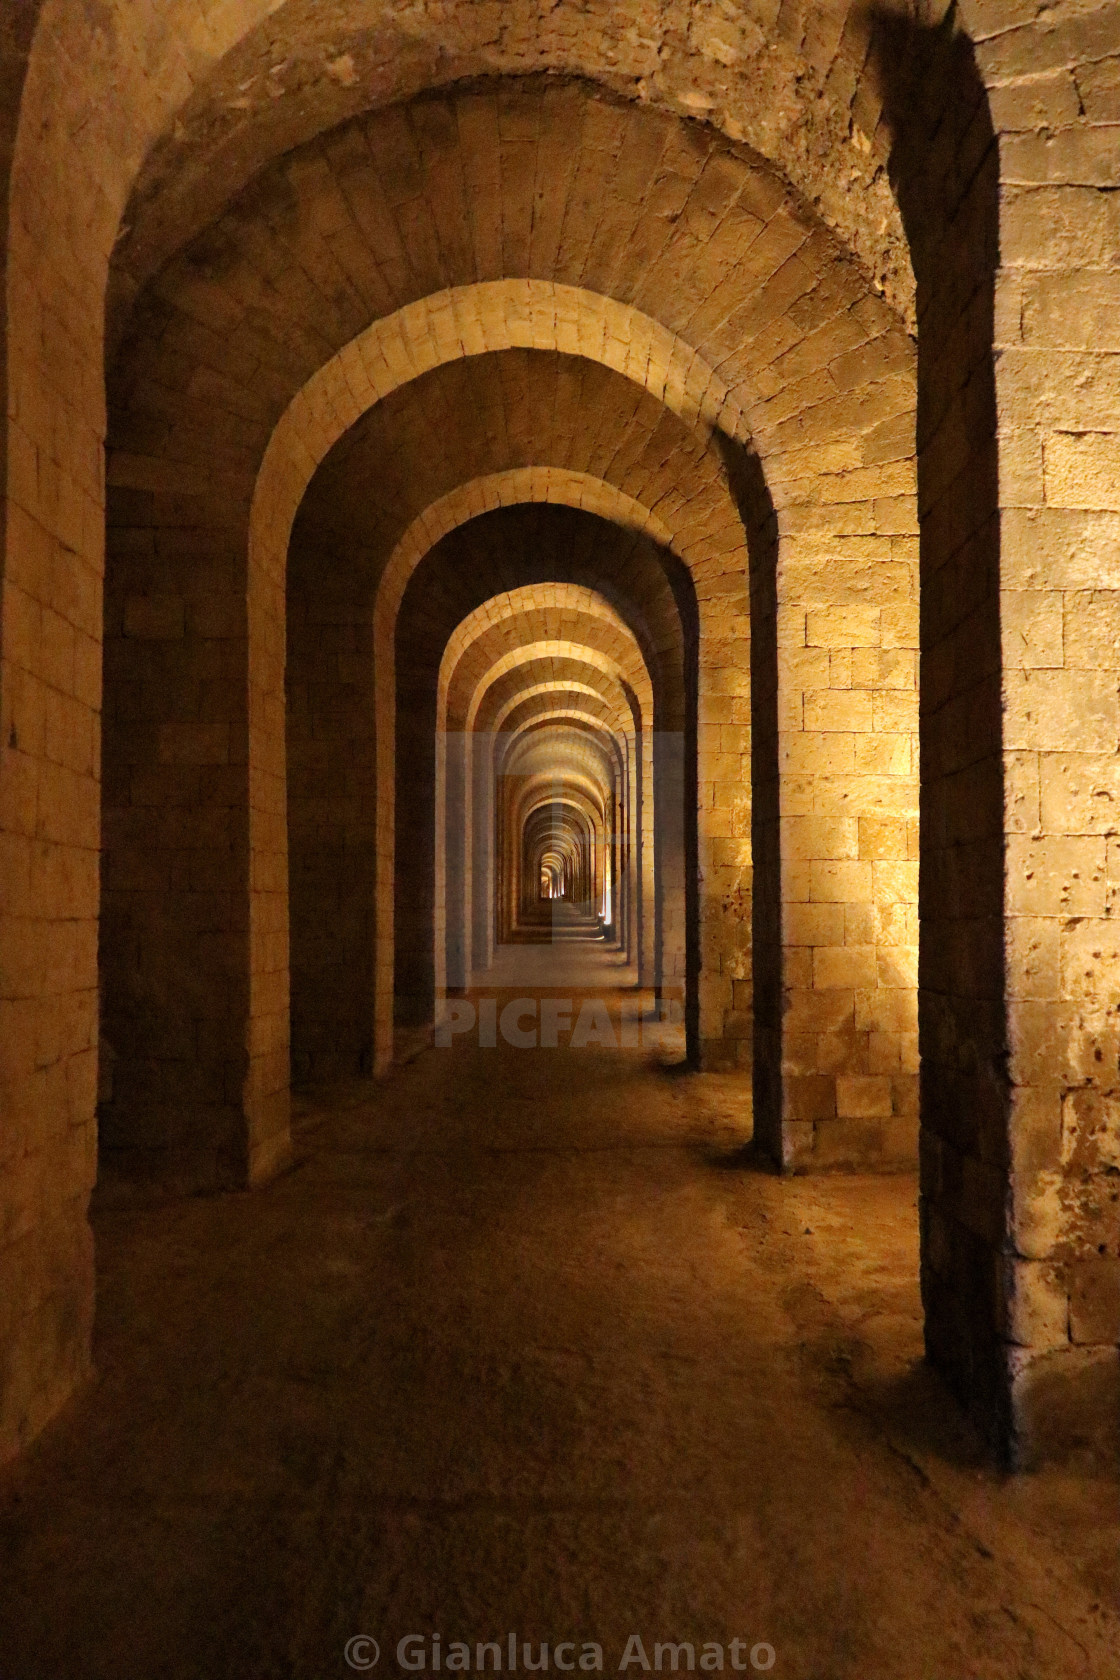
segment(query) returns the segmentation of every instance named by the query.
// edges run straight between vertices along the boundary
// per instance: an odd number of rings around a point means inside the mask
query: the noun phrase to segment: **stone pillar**
[[[196,470],[119,454],[111,458],[105,678],[105,855],[102,912],[102,1154],[111,1169],[180,1190],[252,1183],[277,1170],[288,1150],[287,890],[283,696],[284,608],[282,580],[258,580],[255,592],[245,584],[249,488],[230,483],[211,489]]]
[[[866,579],[845,574],[843,540],[813,546],[810,560],[790,541],[779,571],[778,654],[779,833],[782,962],[782,1166],[797,1171],[829,1166],[888,1166],[917,1161],[917,961],[916,568],[888,530],[856,545],[875,554],[871,576],[874,606],[859,601]],[[904,500],[910,462],[880,469],[884,501]],[[802,603],[782,599],[786,567],[797,576]],[[806,574],[816,572],[816,600],[804,601]]]
[[[787,1171],[897,1166],[916,1162],[918,1134],[917,1025],[917,694],[918,576],[912,421],[905,390],[912,389],[911,351],[901,334],[886,331],[858,351],[848,352],[839,326],[818,349],[834,387],[861,394],[850,406],[853,436],[809,500],[793,500],[766,519],[759,489],[743,497],[751,540],[751,685],[754,866],[755,1124],[758,1146]]]
[[[20,463],[36,470],[23,438],[8,466],[10,495],[4,513],[5,563],[0,612],[0,991],[0,1078],[4,1111],[0,1128],[0,1464],[23,1448],[89,1374],[94,1297],[94,1255],[86,1212],[96,1169],[98,843],[99,839],[100,539],[71,528],[61,507],[59,530],[51,530],[34,515],[34,486],[23,482]],[[70,486],[66,506],[93,514],[98,485]]]
[[[1012,1456],[1020,1463],[1094,1444],[1115,1451],[1120,1415],[1120,935],[1115,919],[1120,886],[1120,414],[1115,366],[1120,345],[1120,217],[1113,196],[1085,187],[1054,188],[1040,177],[1002,190],[1001,266],[995,285],[996,393],[1001,452],[1000,595],[1005,840],[1003,961],[1007,1016],[1007,1221],[997,1261],[1002,1307],[997,1329],[1005,1362]]]
[[[883,56],[899,192],[918,280],[921,549],[921,816],[922,1280],[928,1353],[1008,1461],[1020,1465],[1097,1443],[1114,1452],[1120,1397],[1120,1242],[1115,1078],[1120,1052],[1110,874],[1120,715],[1117,707],[1120,469],[1111,325],[1119,298],[1120,222],[1113,193],[1095,187],[1099,143],[1067,68],[1086,47],[1078,17],[1051,28],[1009,27],[977,48],[950,28],[899,31]],[[1044,46],[1054,73],[1038,81],[1038,54]]]
[[[89,1374],[94,1294],[93,1244],[86,1214],[96,1163],[98,854],[103,527],[101,330],[104,314],[99,261],[84,261],[85,241],[99,224],[101,149],[67,154],[68,131],[28,119],[29,149],[16,137],[25,103],[25,69],[41,7],[35,2],[10,9],[4,18],[0,102],[0,177],[4,185],[4,235],[0,242],[0,446],[5,470],[0,492],[0,1119],[0,1464],[21,1451]],[[67,180],[31,150],[40,138],[74,160]],[[68,190],[83,213],[74,217],[61,207]]]
[[[313,581],[297,574],[302,558],[293,543],[293,575],[288,615],[288,814],[290,862],[292,1065],[295,1082],[322,1082],[371,1072],[374,1043],[375,798],[372,621],[367,600],[325,587],[327,557],[316,554]]]
[[[747,578],[721,579],[723,598],[699,586],[701,627],[697,739],[698,870],[701,885],[699,913],[699,1030],[701,1063],[706,1069],[749,1069],[751,1062],[751,891],[752,887],[750,625],[746,612]],[[726,601],[728,582],[736,590],[737,602]]]

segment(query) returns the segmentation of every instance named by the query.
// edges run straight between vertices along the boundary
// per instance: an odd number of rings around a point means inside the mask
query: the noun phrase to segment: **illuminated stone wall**
[[[931,1352],[1002,1444],[1020,1456],[1085,1438],[1114,1401],[1120,1321],[1110,819],[1116,749],[1113,345],[1117,8],[960,7],[973,42],[898,11],[626,4],[384,7],[285,4],[121,3],[22,6],[3,32],[6,451],[0,777],[0,1059],[7,1094],[0,1182],[0,1455],[19,1449],[87,1372],[93,1273],[85,1206],[94,1174],[101,808],[103,803],[104,1140],[117,1165],[172,1185],[255,1180],[286,1158],[289,1045],[285,664],[288,536],[315,471],[364,413],[433,369],[488,352],[531,350],[610,367],[698,439],[691,500],[614,462],[591,473],[625,494],[692,576],[706,685],[699,704],[699,1038],[711,1062],[763,1050],[757,1121],[766,1146],[792,1168],[904,1159],[914,1140],[914,816],[920,802],[924,1269]],[[383,1051],[392,1017],[392,774],[374,660],[374,765],[356,799],[375,797],[374,1036]],[[373,648],[393,624],[410,569],[448,529],[433,499],[383,531],[389,589],[374,603]],[[542,466],[515,448],[497,452],[488,473]],[[915,653],[921,643],[921,797],[917,795]]]

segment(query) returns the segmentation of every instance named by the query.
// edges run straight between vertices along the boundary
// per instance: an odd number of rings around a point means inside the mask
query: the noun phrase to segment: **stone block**
[[[918,903],[918,866],[915,862],[895,860],[882,860],[872,863],[873,879],[872,898],[877,905],[891,903]]]
[[[1052,1102],[1060,1102],[1060,1114],[1057,1124],[1061,1166],[1074,1168],[1083,1174],[1106,1170],[1120,1170],[1120,1098],[1088,1086],[1060,1094],[1052,1092]],[[1059,1165],[1048,1155],[1046,1165]]]
[[[889,1117],[893,1112],[891,1082],[889,1078],[877,1075],[839,1076],[836,1082],[836,1097],[837,1113],[841,1118],[870,1119]]]
[[[841,988],[850,991],[875,986],[877,972],[875,947],[843,945],[836,947],[816,947],[812,959],[812,986],[818,990]]]
[[[883,816],[861,816],[858,820],[858,855],[860,859],[870,861],[903,860],[907,859],[907,826],[904,820]]]
[[[851,650],[850,676],[853,687],[894,690],[912,690],[916,688],[917,664],[915,653],[907,648],[885,648],[859,648]]]
[[[910,734],[877,734],[853,737],[852,749],[853,767],[857,775],[877,776],[910,777],[916,757],[917,738]]]
[[[826,1075],[788,1076],[783,1083],[783,1131],[793,1122],[805,1123],[829,1119],[836,1114],[836,1081]]]
[[[794,776],[814,772],[824,775],[851,775],[856,767],[856,743],[865,738],[844,734],[825,734],[790,730],[782,735],[780,754],[782,773]]]
[[[1004,763],[1005,822],[1009,833],[1030,833],[1038,830],[1041,822],[1040,753],[1023,751],[1007,753]]]
[[[810,866],[811,900],[820,903],[872,902],[873,897],[873,865],[865,862],[841,862],[813,861]]]
[[[824,904],[784,904],[782,912],[782,938],[787,945],[822,946],[842,944],[844,939],[844,906],[832,903]]]
[[[1120,1360],[1120,1257],[1109,1256],[1079,1261],[1071,1270],[1069,1302],[1069,1327],[1071,1340],[1078,1344],[1100,1344],[1116,1346]]]
[[[1103,919],[1077,919],[1062,926],[1060,942],[1061,996],[1066,1000],[1097,1002],[1106,1007],[1116,991],[1116,977],[1120,969],[1120,930],[1114,922]]]
[[[1087,433],[1056,433],[1046,440],[1044,451],[1045,467],[1045,501],[1049,507],[1076,509],[1120,510],[1120,433],[1103,431]]]
[[[855,1001],[855,1025],[860,1031],[905,1034],[916,1034],[918,1023],[918,1000],[916,991],[912,988],[893,990],[881,986],[874,989],[858,992]]]
[[[1013,916],[1101,916],[1105,905],[1105,847],[1104,838],[1055,836],[1041,837],[1009,835],[1006,843],[1007,907]]]
[[[804,1035],[840,1033],[852,1027],[854,1004],[851,992],[798,990],[787,995],[784,1017],[784,1031],[791,1037]]]
[[[875,984],[888,989],[899,989],[916,986],[918,975],[918,946],[878,946],[876,950]]]
[[[1104,1463],[1115,1459],[1115,1419],[1120,1409],[1120,1363],[1115,1346],[1069,1347],[1038,1351],[1031,1349],[1010,1349],[1007,1356],[1008,1384],[1012,1416],[1011,1461],[1017,1469],[1033,1469],[1048,1463],[1074,1462],[1088,1453]]]
[[[1085,349],[1098,353],[1120,349],[1120,274],[1113,272],[1059,272],[1035,274],[1024,281],[1022,296],[1023,337],[1025,342],[1058,348]]]
[[[1008,672],[1005,678],[1004,747],[1013,750],[1042,750],[1110,753],[1116,750],[1120,720],[1115,689],[1103,671],[1041,670],[1030,672]]]
[[[852,649],[821,650],[815,649],[810,651],[823,653],[828,662],[827,673],[827,686],[836,689],[848,689],[852,687]]]
[[[878,931],[878,923],[875,906],[867,903],[848,904],[843,907],[843,941],[832,941],[850,946],[869,946],[877,943]]]
[[[855,819],[840,819],[828,817],[783,818],[781,822],[783,855],[793,860],[832,859],[836,860],[855,859],[859,854],[858,826]]]
[[[1064,621],[1062,596],[1055,591],[1005,591],[1001,598],[1001,621],[1003,656],[1006,665],[1021,669],[1060,668],[1067,661],[1063,639]]]
[[[165,641],[181,639],[184,633],[185,619],[184,602],[180,597],[165,595],[133,596],[125,600],[123,629],[126,636],[144,640]]]
[[[1117,648],[1120,643],[1120,590],[1095,589],[1067,593],[1064,597],[1064,635],[1065,663],[1075,669],[1112,671],[1115,666]]]
[[[1011,1342],[1034,1349],[1060,1348],[1068,1345],[1070,1325],[1070,1300],[1062,1268],[1047,1262],[1030,1261],[1004,1255],[999,1275],[1000,1290],[997,1305],[1000,1313],[1002,1334]]]
[[[827,609],[810,608],[806,616],[806,644],[810,646],[832,648],[878,647],[881,639],[881,613],[878,607],[837,606]]]
[[[882,648],[916,650],[919,645],[919,612],[917,602],[893,603],[882,608],[880,615],[880,636]]]
[[[873,728],[873,700],[881,698],[866,691],[830,689],[805,693],[804,699],[804,725],[806,730],[826,732],[867,733]]]
[[[889,1077],[902,1072],[902,1047],[900,1035],[880,1032],[874,1032],[867,1035],[868,1046],[867,1055],[867,1073]]]

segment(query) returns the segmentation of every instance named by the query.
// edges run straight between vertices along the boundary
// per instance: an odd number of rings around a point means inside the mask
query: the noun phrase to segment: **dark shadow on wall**
[[[782,1096],[781,1051],[782,995],[780,813],[777,634],[777,519],[760,460],[750,448],[718,432],[718,445],[747,540],[749,578],[751,735],[751,808],[752,876],[749,885],[751,958],[754,1148],[776,1163],[781,1164]]]
[[[699,613],[694,581],[687,565],[668,549],[658,549],[658,556],[673,595],[679,617],[682,640],[684,724],[683,735],[673,717],[665,718],[659,684],[655,700],[655,781],[659,775],[656,757],[670,742],[672,754],[680,761],[680,793],[683,803],[683,837],[685,917],[685,1036],[687,1065],[694,1070],[701,1066],[699,978],[700,970],[700,908],[699,889],[698,770]],[[663,876],[658,878],[658,892],[663,892]]]
[[[922,1287],[928,1356],[1000,1451],[1010,1452],[1012,1427],[1007,1356],[998,1319],[1009,1162],[1009,1088],[1004,956],[1004,812],[1000,598],[1001,540],[994,349],[995,275],[999,260],[999,159],[987,98],[972,44],[958,28],[954,9],[936,27],[923,27],[878,7],[863,15],[870,37],[870,60],[892,141],[889,169],[910,247],[917,288],[918,342],[917,450],[920,527],[920,727],[919,1044],[921,1059],[921,1196]]]
[[[287,628],[286,709],[292,1083],[309,1086],[372,1073],[374,1049],[374,957],[376,834],[376,778],[373,675],[373,606],[360,569],[351,567],[352,580],[337,557],[296,540],[290,552]]]

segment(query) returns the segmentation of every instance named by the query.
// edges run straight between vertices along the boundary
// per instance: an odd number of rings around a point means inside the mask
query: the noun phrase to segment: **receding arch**
[[[444,707],[451,707],[460,664],[475,645],[513,618],[533,624],[541,619],[559,620],[549,641],[530,644],[542,650],[535,658],[567,648],[569,642],[587,628],[586,621],[603,631],[621,652],[624,645],[629,655],[628,667],[618,666],[618,675],[625,669],[636,689],[645,673],[645,662],[639,638],[614,607],[600,594],[585,585],[567,583],[525,585],[489,599],[461,622],[449,639],[441,662],[440,681]],[[482,698],[482,688],[477,688],[461,719],[469,730]],[[481,680],[489,684],[501,673],[498,667]],[[571,630],[572,637],[555,634],[562,627]],[[605,657],[605,648],[600,644],[596,651]]]
[[[614,707],[626,734],[638,742],[638,756],[626,755],[634,782],[633,822],[645,838],[635,854],[642,879],[635,897],[636,913],[645,916],[644,947],[652,953],[655,936],[654,859],[651,734],[654,721],[654,690],[638,639],[616,609],[592,589],[568,583],[525,586],[486,600],[454,630],[441,660],[439,717],[450,725],[452,753],[437,755],[436,823],[447,862],[444,868],[437,843],[436,904],[448,903],[448,882],[453,880],[463,908],[458,924],[436,912],[435,957],[437,995],[446,972],[444,949],[467,950],[480,933],[473,909],[474,885],[480,866],[475,850],[476,831],[482,839],[481,879],[486,882],[496,879],[488,855],[493,775],[513,773],[505,758],[526,743],[523,731],[503,736],[501,759],[476,755],[476,731],[483,730],[495,741],[510,712],[530,693],[543,697],[560,682],[569,683],[576,668],[601,675],[620,696]],[[520,641],[518,647],[502,650],[503,626],[531,636],[543,619],[560,639]],[[497,657],[470,665],[471,648],[496,644]],[[553,679],[525,684],[522,674],[528,669]],[[487,802],[480,823],[474,809],[476,799]]]
[[[372,406],[409,381],[452,359],[517,347],[563,351],[608,365],[654,394],[683,420],[709,425],[744,443],[750,435],[743,411],[715,370],[683,339],[637,309],[587,289],[530,279],[508,279],[455,287],[408,305],[376,323],[328,361],[291,401],[271,437],[255,483],[250,528],[250,562],[270,575],[286,553],[292,522],[316,468],[339,438]]]
[[[614,486],[606,485],[605,496],[610,506],[620,506],[624,517],[621,525],[572,502],[586,501],[587,475],[573,477],[536,471],[519,482],[528,487],[534,484],[548,495],[547,507],[559,513],[575,515],[593,530],[602,530],[602,541],[609,546],[618,540],[613,533],[624,534],[634,561],[640,561],[638,576],[643,571],[656,582],[643,585],[651,604],[645,629],[653,635],[642,655],[635,652],[640,685],[647,685],[649,711],[644,729],[639,731],[641,763],[632,764],[631,774],[648,788],[652,778],[652,742],[655,723],[645,664],[653,664],[663,675],[659,705],[662,730],[682,730],[685,725],[685,682],[679,660],[697,657],[694,642],[689,652],[684,648],[675,589],[664,574],[664,555],[671,552],[653,540],[642,526],[648,524],[633,497],[618,498]],[[393,767],[397,750],[394,683],[396,633],[386,612],[380,619],[375,638],[380,664],[373,681],[377,697],[378,821],[378,951],[386,956],[378,972],[387,976],[391,959],[394,972],[399,972],[391,907],[400,889],[394,874],[397,780]],[[647,869],[647,884],[643,900],[642,948],[648,955],[651,977],[655,971],[655,953],[662,947],[658,931],[658,912],[652,873],[653,851],[651,830],[638,848],[642,867]],[[468,485],[465,494],[446,503],[463,521],[439,539],[440,543],[451,539],[455,532],[481,525],[486,519],[526,512],[535,504],[524,503],[499,507],[482,514],[473,513],[477,498]],[[383,984],[375,1003],[379,1060],[384,1064],[390,1057],[398,991]],[[685,916],[682,885],[680,894],[674,894],[664,925],[678,941],[683,941]],[[454,731],[475,729],[475,718],[451,716],[446,725]],[[522,665],[516,658],[485,692],[502,698],[500,684],[504,676]],[[537,653],[542,675],[546,666],[563,655],[559,648]],[[411,576],[422,560],[416,558],[418,541],[400,571]],[[625,702],[635,719],[640,715],[640,705],[632,694]],[[622,611],[621,603],[611,596],[612,606],[600,609],[608,615]],[[435,940],[438,970],[443,937],[437,933]],[[493,604],[479,609],[482,619],[496,611]],[[544,599],[554,585],[538,586]],[[514,676],[514,687],[523,685],[524,675]],[[652,822],[652,807],[641,820]],[[679,559],[672,562],[688,577]],[[386,596],[379,590],[378,601],[383,602]],[[416,527],[423,531],[424,520]],[[554,662],[550,674],[556,676]],[[634,601],[627,610],[634,612]]]
[[[592,685],[568,678],[559,686],[549,683],[542,683],[529,687],[516,696],[506,701],[494,717],[491,726],[495,735],[500,736],[507,722],[520,707],[526,708],[535,703],[549,704],[561,702],[574,710],[591,702],[602,707],[602,718],[620,725],[629,720],[622,711],[613,709]]]
[[[696,155],[684,172],[690,207],[679,232],[686,235],[697,215],[710,236],[700,268],[672,236],[662,243],[663,284],[641,257],[644,225],[639,214],[628,215],[624,237],[607,252],[594,245],[594,226],[556,248],[537,279],[625,300],[699,353],[703,365],[690,364],[696,388],[683,392],[694,408],[703,404],[702,374],[712,368],[750,418],[778,490],[776,504],[791,526],[783,575],[793,593],[781,605],[797,619],[799,596],[831,605],[853,587],[850,504],[874,495],[906,494],[908,477],[896,440],[883,447],[862,422],[853,444],[839,394],[818,402],[820,377],[829,385],[831,363],[870,345],[884,409],[903,414],[911,400],[908,348],[890,311],[864,294],[865,283],[835,239],[749,155],[693,130],[675,137],[665,117],[615,109],[609,120],[634,125],[663,148],[685,138]],[[744,575],[726,571],[727,548],[741,545],[744,520],[739,494],[726,495],[745,447],[721,430],[707,430],[712,452],[727,469],[696,509],[696,542],[687,563],[701,616],[707,603],[725,618],[727,667],[712,684],[712,715],[736,711],[735,664],[745,664],[746,621]],[[716,752],[708,817],[697,850],[706,904],[705,929],[716,927],[718,905],[742,902],[752,855],[741,807],[714,797],[718,774],[741,777],[749,760],[748,724],[741,716],[702,723],[704,742],[727,740],[729,752]],[[360,260],[362,287],[323,301],[312,319],[295,313],[272,347],[288,391],[307,390],[317,378],[323,334],[343,351],[367,330],[352,330],[376,281],[367,248]],[[747,966],[745,920],[739,916],[713,955],[704,996],[707,1025],[702,1035],[719,1057],[732,1037],[740,1059],[743,1028],[730,993]],[[424,250],[420,262],[396,274],[395,313],[458,290],[480,248],[454,240]],[[225,296],[233,319],[258,292],[252,201],[247,196],[215,232],[209,250],[231,273]],[[282,850],[269,813],[279,804],[261,753],[254,767],[251,830],[253,906],[269,917],[280,913],[257,889],[282,872]],[[163,285],[178,324],[150,345],[142,330],[131,365],[173,353],[178,333],[187,330],[199,275],[195,253],[185,253]],[[239,410],[254,416],[236,431],[244,462],[270,446],[283,411],[257,386],[237,394]],[[306,209],[295,241],[318,225],[323,176],[309,150],[293,199]],[[275,646],[261,662],[250,657],[250,741],[280,746],[257,700],[256,667],[275,670]],[[278,618],[266,592],[250,585],[256,627],[274,644]],[[395,118],[365,124],[371,146],[391,158]],[[128,463],[123,454],[114,467],[121,487],[154,471],[152,462]],[[425,183],[426,160],[455,152],[457,125],[443,123],[444,141],[418,159]],[[526,82],[502,97],[533,104],[549,91]],[[579,149],[583,127],[577,124],[555,142],[565,156]],[[701,207],[718,187],[729,210],[714,222]],[[608,183],[615,174],[594,147],[586,160]],[[588,102],[600,112],[594,92],[572,88],[564,97]],[[511,178],[509,216],[521,216],[518,185]],[[164,484],[175,466],[161,460],[153,477]],[[399,378],[415,366],[403,344]],[[474,267],[489,279],[510,265]],[[792,412],[786,407],[786,380],[797,391]],[[680,292],[676,282],[686,272],[697,281]],[[377,849],[385,856],[393,836],[386,830]],[[314,236],[305,256],[315,266]],[[271,185],[286,190],[275,171]]]
[[[40,737],[48,706],[74,702],[94,739],[97,713],[96,641],[102,486],[98,460],[103,417],[99,406],[104,281],[125,205],[163,217],[173,198],[180,212],[178,165],[199,166],[204,159],[215,194],[197,225],[204,226],[226,191],[222,172],[199,138],[216,109],[223,112],[215,143],[225,144],[233,134],[244,143],[245,170],[370,99],[370,86],[344,91],[345,77],[317,71],[313,93],[292,123],[295,100],[273,101],[262,85],[238,112],[239,50],[271,16],[278,40],[303,42],[299,21],[317,12],[322,26],[330,8],[292,4],[270,8],[261,0],[206,9],[197,0],[170,0],[157,14],[151,8],[119,6],[103,14],[112,27],[91,29],[88,7],[48,0],[34,41],[29,43],[37,0],[20,9],[19,57],[31,46],[26,82],[18,65],[13,80],[21,90],[7,228],[10,423],[5,652],[20,692],[20,731],[23,743]],[[692,10],[682,3],[640,12],[648,28],[619,38],[609,8],[591,18],[575,4],[520,10],[516,21],[490,41],[470,33],[481,15],[479,8],[468,8],[470,23],[438,63],[432,46],[447,18],[442,8],[378,9],[396,30],[404,14],[432,56],[386,63],[386,80],[377,83],[377,96],[408,95],[447,76],[536,66],[615,81],[637,97],[681,112],[699,112],[737,139],[747,139],[801,185],[804,201],[817,204],[863,258],[869,274],[884,276],[884,244],[904,268],[905,247],[883,166],[899,112],[889,107],[882,123],[875,51],[867,52],[868,22],[842,8],[825,19],[825,39],[808,30],[797,8],[786,8],[779,19],[759,9],[744,9],[742,30],[721,55],[714,40],[685,29]],[[959,105],[960,137],[979,112],[968,144],[987,146],[981,187],[992,211],[984,225],[995,238],[976,239],[975,195],[962,206],[937,146],[921,148],[932,160],[927,203],[944,201],[951,213],[933,251],[927,290],[939,306],[937,332],[946,346],[967,335],[960,318],[957,278],[970,273],[967,251],[985,248],[984,262],[993,260],[1004,221],[997,134],[987,127],[985,82],[1003,71],[977,67],[966,39],[967,78],[945,77],[945,88],[931,78],[920,113],[930,135],[950,135],[952,123],[942,123],[942,106]],[[91,751],[64,799],[67,826],[49,827],[46,835],[18,828],[25,862],[32,846],[51,847],[69,876],[81,877],[67,932],[67,971],[88,976],[96,867],[95,753]],[[273,1025],[283,1015],[277,999],[279,970],[266,964],[282,942],[275,923],[252,930],[252,972],[246,988],[254,997],[246,1028],[233,1034],[234,1067],[248,1040],[261,1065],[235,1092],[231,1136],[258,1099],[278,1097],[284,1044],[261,1029],[256,1010],[271,1011]],[[1019,406],[1015,352],[1023,350],[1024,311],[1008,310],[1013,349],[993,375],[992,348],[983,328],[970,338],[998,398],[1000,445],[1016,429],[1038,441],[1038,427]],[[54,1133],[59,1104],[50,1069],[32,1065],[16,1030],[4,1042],[28,1099],[26,1136],[38,1150],[38,1138]],[[64,1050],[77,1127],[90,1124],[94,1094],[91,1002],[71,994],[75,1023]],[[239,742],[247,733],[265,757],[254,762],[249,778],[254,822],[276,819],[277,746],[258,705],[247,731],[240,714],[230,722]],[[1010,9],[1006,27],[1020,32],[1016,41],[1021,70],[1007,69],[1005,88],[1025,82],[1034,51],[1062,21]],[[967,453],[995,461],[995,404],[961,400],[962,423],[953,436],[968,440]],[[75,1276],[89,1265],[82,1259],[84,1191],[61,1156],[51,1156],[41,1186],[48,1187],[55,1169],[72,1190],[63,1217],[74,1240]],[[253,1133],[236,1173],[268,1172],[283,1155],[279,1105],[268,1126]],[[38,885],[15,930],[4,929],[6,960],[24,962],[24,942],[50,923],[46,890]],[[1006,557],[1032,559],[1038,522],[1017,503],[990,529],[1006,533]],[[21,634],[42,611],[73,605],[82,658],[75,663],[70,637],[42,638],[41,645]],[[247,871],[262,903],[276,893],[280,851],[264,844]],[[923,35],[954,50],[962,43],[951,18],[942,30],[915,29],[912,9],[903,7],[894,20],[902,46]],[[254,695],[275,681],[281,661],[275,648],[257,649],[250,661]],[[1081,229],[1076,205],[1092,195],[1054,186],[1066,195],[1059,213],[1067,229]],[[1022,196],[1012,182],[1005,201],[1009,229],[1022,231]],[[983,1330],[997,1361],[1010,1357],[1002,1330]],[[801,511],[819,504],[812,462],[805,463],[807,491]],[[784,559],[796,567],[806,560],[783,527]],[[88,1289],[69,1319],[83,1327],[88,1319]],[[988,27],[970,0],[960,8],[966,23]],[[1000,669],[1004,654],[994,619],[992,671]],[[259,969],[274,992],[265,1003],[255,994]],[[1009,492],[993,470],[992,508]],[[79,1358],[59,1376],[59,1394],[82,1363]],[[176,191],[161,200],[160,183],[176,175]],[[828,528],[828,541],[865,532]],[[265,618],[277,603],[264,600],[252,609]],[[1002,835],[1002,814],[992,824],[996,853]],[[1067,53],[1071,65],[1082,48],[1071,36]],[[993,1385],[1009,1393],[1005,1364]],[[1041,744],[1058,752],[1064,742],[1053,734]],[[994,1266],[997,1245],[984,1250],[984,1264]],[[821,652],[821,643],[797,643],[810,655]],[[1071,416],[1075,428],[1087,422],[1081,407]],[[373,12],[354,9],[365,30]],[[239,602],[241,578],[226,593]],[[1005,552],[992,550],[994,575]],[[930,526],[934,554],[941,528]],[[806,353],[801,339],[794,342],[795,358]],[[1001,1056],[980,1059],[1000,1070]],[[814,183],[816,159],[825,177]]]

